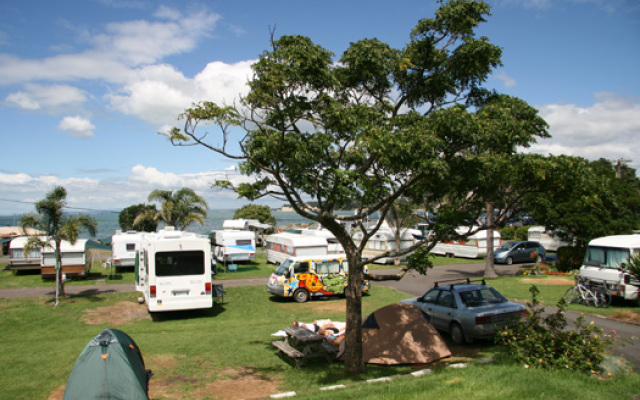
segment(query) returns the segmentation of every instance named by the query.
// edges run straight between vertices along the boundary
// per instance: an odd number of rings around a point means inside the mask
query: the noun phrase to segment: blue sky
[[[210,190],[210,183],[222,177],[234,177],[233,163],[203,148],[173,148],[160,133],[169,126],[180,126],[177,116],[194,102],[205,100],[230,102],[245,91],[251,65],[268,46],[270,27],[276,27],[276,35],[301,34],[340,56],[351,42],[372,36],[401,49],[419,18],[432,17],[438,2],[408,0],[396,3],[369,0],[308,2],[283,0],[266,1],[25,0],[0,3],[0,215],[27,212],[56,184],[66,187],[70,206],[98,210],[116,210],[145,201],[151,190],[191,187],[207,198],[212,209],[237,208],[242,204],[233,193]],[[640,3],[636,0],[491,0],[492,15],[478,31],[503,48],[503,67],[495,71],[485,86],[521,98],[537,108],[550,125],[551,139],[543,140],[528,150],[544,154],[568,154],[592,158],[625,159],[632,168],[640,169]],[[264,203],[277,207],[281,202]]]

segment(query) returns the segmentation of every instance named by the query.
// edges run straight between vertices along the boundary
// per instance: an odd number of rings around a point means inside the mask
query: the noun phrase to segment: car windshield
[[[506,243],[501,246],[500,247],[498,250],[509,250],[511,249],[519,243],[519,242],[512,241]]]
[[[282,276],[286,274],[286,273],[289,269],[289,267],[292,262],[292,260],[288,259],[284,261],[280,264],[280,266],[275,270],[274,274],[278,276]]]
[[[507,299],[502,296],[499,292],[492,288],[479,288],[471,290],[464,291],[459,293],[462,301],[464,305],[468,308],[478,307],[507,302]]]

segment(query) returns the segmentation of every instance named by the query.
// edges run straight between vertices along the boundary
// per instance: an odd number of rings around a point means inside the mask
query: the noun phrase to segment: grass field
[[[270,343],[275,339],[271,334],[287,326],[294,320],[309,321],[322,318],[344,321],[345,299],[316,300],[302,304],[270,297],[263,287],[237,287],[228,289],[224,305],[216,305],[212,310],[161,314],[150,317],[144,306],[137,303],[135,294],[111,294],[65,299],[55,309],[48,298],[0,300],[0,353],[3,361],[0,365],[0,399],[61,399],[66,381],[78,355],[91,338],[106,327],[124,330],[137,342],[145,358],[146,366],[155,372],[150,388],[151,399],[244,399],[265,397],[273,393],[295,391],[308,398],[329,398],[338,394],[319,392],[317,388],[341,384],[348,387],[340,392],[340,398],[357,398],[365,395],[374,399],[453,398],[468,396],[475,398],[630,398],[639,392],[640,380],[637,374],[627,378],[603,381],[564,371],[560,373],[528,370],[505,362],[470,366],[463,370],[444,368],[449,364],[495,357],[499,360],[500,348],[486,343],[458,347],[451,345],[453,357],[433,364],[395,367],[369,366],[362,376],[346,376],[340,363],[313,362],[300,369],[295,369],[278,357]],[[375,286],[363,300],[363,315],[407,296],[402,292]],[[433,368],[434,373],[417,378],[397,378],[393,382],[361,383],[367,379],[401,375],[406,376],[415,369]],[[545,385],[532,385],[536,381],[544,381]]]
[[[109,294],[63,299],[58,307],[52,307],[52,298],[0,299],[0,355],[0,399],[61,399],[66,381],[78,355],[89,341],[104,328],[116,328],[127,332],[138,344],[145,358],[146,366],[155,372],[150,388],[151,399],[238,399],[262,398],[274,393],[294,391],[303,399],[398,399],[517,398],[521,399],[546,398],[573,399],[632,398],[640,393],[640,375],[601,380],[566,371],[552,372],[524,368],[504,360],[500,347],[487,343],[477,343],[460,347],[449,343],[454,357],[428,365],[388,367],[370,365],[362,376],[346,376],[341,363],[313,362],[300,369],[295,369],[278,357],[271,343],[275,339],[271,334],[291,324],[293,320],[310,321],[323,318],[344,321],[345,299],[318,299],[302,304],[270,296],[263,287],[228,287],[224,305],[216,305],[212,310],[148,315],[145,306],[137,303],[137,293]],[[528,289],[532,283],[538,284],[543,302],[553,305],[571,283],[560,281],[556,278],[518,277],[492,280],[490,284],[512,299],[529,300]],[[378,308],[407,297],[405,293],[374,285],[363,301],[363,314],[367,315]],[[41,284],[39,275],[30,276],[1,271],[0,286],[7,287]],[[256,263],[245,270],[242,265],[239,272],[221,272],[218,277],[267,276],[274,267],[265,263]],[[89,284],[102,281],[133,282],[132,273],[116,273],[113,281],[106,275],[73,284]],[[414,378],[408,373],[430,367],[434,372]],[[394,376],[390,382],[365,383],[366,379]],[[337,392],[317,390],[332,385],[346,385]],[[468,361],[468,368],[454,369],[447,365]],[[473,362],[494,357],[495,361],[486,365]]]

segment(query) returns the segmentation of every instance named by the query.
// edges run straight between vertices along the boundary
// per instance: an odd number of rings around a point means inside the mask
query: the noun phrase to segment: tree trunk
[[[61,276],[61,259],[60,246],[61,246],[60,242],[56,240],[55,245],[55,278],[56,282],[55,301],[54,305],[57,307],[61,293],[61,285],[62,281]]]
[[[494,210],[494,203],[490,202],[486,206],[486,211],[487,215],[486,222],[487,226],[489,227],[487,231],[487,252],[484,275],[485,278],[496,278],[497,276],[494,263],[494,217],[495,219]]]
[[[350,256],[349,263],[357,268],[350,268],[348,279],[348,286],[345,291],[347,303],[346,316],[345,365],[345,372],[357,374],[364,372],[364,365],[362,347],[362,285],[364,276],[362,262]]]

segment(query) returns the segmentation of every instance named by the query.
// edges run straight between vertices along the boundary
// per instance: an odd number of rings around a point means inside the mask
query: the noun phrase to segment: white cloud
[[[93,131],[95,127],[89,120],[80,116],[68,116],[63,118],[57,128],[61,130],[73,137],[80,138],[84,138],[93,137],[94,135]]]
[[[240,96],[249,92],[246,84],[252,73],[251,66],[255,62],[250,60],[231,64],[219,62],[211,62],[199,73],[192,79],[185,78],[182,73],[167,65],[158,65],[141,68],[135,72],[139,78],[122,87],[118,93],[114,93],[107,96],[108,100],[113,108],[125,114],[140,118],[157,130],[167,126],[175,126],[178,115],[193,104],[204,100],[230,104]]]
[[[52,85],[28,84],[24,86],[23,90],[7,95],[5,102],[12,106],[30,110],[41,110],[48,113],[57,113],[66,110],[76,109],[86,102],[88,97],[85,91],[69,85]]]
[[[214,13],[203,11],[185,14],[162,7],[156,15],[157,20],[151,21],[142,20],[113,23],[107,25],[104,32],[90,39],[93,47],[83,52],[72,54],[63,54],[41,59],[24,59],[8,54],[0,54],[0,85],[6,85],[45,80],[57,82],[96,79],[119,83],[127,82],[131,77],[130,73],[132,68],[145,64],[155,63],[165,57],[191,51],[203,37],[207,37],[213,31],[220,16]]]
[[[614,160],[621,158],[633,160],[629,165],[637,169],[640,164],[639,152],[640,144],[640,101],[636,99],[623,98],[611,93],[600,93],[596,95],[597,102],[588,107],[582,107],[572,104],[551,104],[538,107],[540,114],[549,124],[552,138],[541,140],[530,148],[530,151],[545,154],[563,154],[579,156],[592,160],[603,158]]]
[[[40,109],[40,104],[30,94],[25,92],[20,91],[8,95],[5,99],[5,103],[17,107],[29,110],[35,110]]]
[[[496,78],[503,82],[503,83],[506,88],[510,88],[516,86],[516,80],[508,75],[506,72],[502,71],[497,74],[496,73]]]

